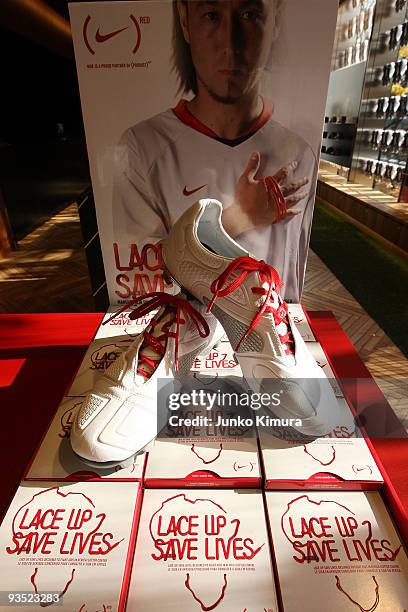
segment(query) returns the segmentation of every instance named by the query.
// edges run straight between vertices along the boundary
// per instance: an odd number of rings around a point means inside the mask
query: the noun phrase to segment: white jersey
[[[282,293],[286,300],[298,302],[302,290],[312,218],[317,171],[316,158],[311,148],[303,139],[264,114],[257,122],[257,129],[244,138],[231,144],[217,138],[186,110],[185,102],[181,101],[176,108],[165,111],[126,130],[117,146],[112,210],[114,237],[120,249],[128,249],[135,243],[140,253],[142,245],[155,243],[165,238],[173,224],[186,209],[198,199],[211,198],[219,200],[225,208],[231,205],[236,185],[253,152],[258,151],[261,156],[260,176],[274,175],[282,167],[296,160],[299,164],[293,172],[293,181],[309,177],[308,194],[295,208],[302,213],[272,225],[260,227],[240,234],[235,240],[258,259],[262,259],[276,268],[284,283]]]

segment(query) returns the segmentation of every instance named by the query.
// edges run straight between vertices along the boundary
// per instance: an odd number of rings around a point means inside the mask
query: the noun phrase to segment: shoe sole
[[[95,469],[102,470],[110,470],[116,468],[124,469],[131,466],[135,461],[138,455],[144,454],[146,448],[150,445],[152,441],[140,450],[134,453],[127,458],[119,461],[98,462],[87,459],[81,456],[74,451],[73,452],[76,457],[83,463]]]

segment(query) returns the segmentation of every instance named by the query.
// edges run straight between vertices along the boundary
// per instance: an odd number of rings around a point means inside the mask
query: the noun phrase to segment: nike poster
[[[163,274],[161,242],[182,213],[198,199],[213,198],[223,203],[222,224],[229,235],[256,258],[274,266],[284,281],[283,299],[299,303],[303,284],[313,211],[322,127],[338,4],[337,0],[216,0],[212,2],[189,0],[162,0],[151,2],[71,2],[70,14],[93,187],[106,276],[111,304],[120,304],[152,290],[173,291],[172,280]],[[285,199],[286,211],[282,217],[268,186],[267,177],[275,178]]]

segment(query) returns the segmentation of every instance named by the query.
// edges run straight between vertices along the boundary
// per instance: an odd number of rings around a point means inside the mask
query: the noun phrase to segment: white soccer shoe
[[[221,223],[222,205],[217,200],[205,199],[194,203],[176,222],[163,244],[163,256],[166,269],[179,285],[207,306],[221,323],[235,351],[245,379],[252,390],[258,392],[277,391],[275,379],[279,379],[280,405],[269,408],[273,416],[283,420],[291,419],[290,427],[306,437],[324,436],[341,423],[353,427],[352,416],[343,414],[325,375],[312,357],[289,315],[286,303],[279,296],[281,282],[278,274],[272,266],[253,258],[226,233]]]
[[[157,435],[157,381],[161,378],[171,378],[175,375],[184,376],[189,372],[195,358],[218,341],[224,332],[214,316],[205,312],[205,308],[194,300],[195,307],[182,297],[159,292],[155,292],[126,304],[114,316],[138,302],[145,301],[131,313],[130,318],[141,317],[158,308],[157,312],[147,327],[98,380],[91,392],[87,395],[75,417],[70,436],[72,450],[88,464],[100,468],[124,467],[132,463],[136,454],[144,449]]]

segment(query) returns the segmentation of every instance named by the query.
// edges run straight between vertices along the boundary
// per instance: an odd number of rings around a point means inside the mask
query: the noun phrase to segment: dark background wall
[[[89,174],[74,58],[68,59],[15,32],[0,26],[0,59],[2,90],[0,98],[0,184],[14,235],[19,240],[53,214],[71,202],[76,200],[89,185]],[[62,0],[49,0],[48,5],[68,19],[67,3]]]

